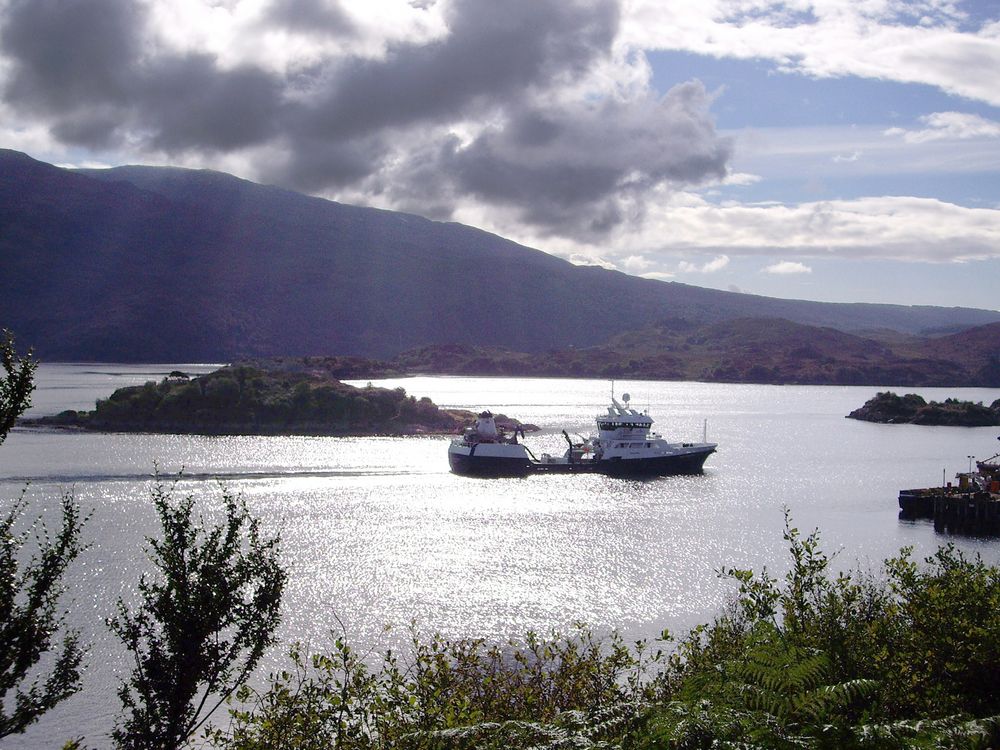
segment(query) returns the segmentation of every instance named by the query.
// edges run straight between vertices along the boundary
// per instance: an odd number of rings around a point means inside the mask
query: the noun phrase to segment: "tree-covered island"
[[[987,407],[981,402],[961,401],[950,397],[942,402],[928,402],[918,394],[907,394],[900,396],[893,392],[887,391],[878,393],[861,407],[848,414],[847,418],[880,423],[906,423],[922,425],[949,426],[1000,426],[1000,398]]]
[[[337,379],[356,376],[365,365],[346,358],[299,358],[235,364],[195,378],[178,371],[160,381],[116,389],[108,398],[98,400],[94,411],[65,411],[55,416],[23,421],[28,426],[56,426],[108,432],[144,432],[225,435],[238,434],[268,434],[347,435],[453,433],[475,418],[470,411],[440,409],[428,398],[415,398],[402,388],[354,387]]]

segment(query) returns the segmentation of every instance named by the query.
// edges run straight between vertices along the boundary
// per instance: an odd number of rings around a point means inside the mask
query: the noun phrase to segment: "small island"
[[[861,407],[848,414],[848,418],[878,423],[897,424],[901,423],[940,426],[960,426],[975,427],[1000,425],[1000,399],[995,400],[990,406],[985,406],[980,402],[962,401],[950,398],[942,402],[928,401],[916,394],[907,394],[900,396],[895,393],[887,391],[878,393]]]
[[[99,399],[93,411],[65,411],[55,416],[24,420],[25,426],[45,426],[106,432],[136,432],[223,435],[405,435],[456,433],[476,418],[469,411],[440,409],[428,398],[409,396],[403,388],[353,387],[336,378],[357,376],[359,363],[335,358],[298,358],[240,363],[193,379],[177,370],[161,381],[117,389],[106,399]]]

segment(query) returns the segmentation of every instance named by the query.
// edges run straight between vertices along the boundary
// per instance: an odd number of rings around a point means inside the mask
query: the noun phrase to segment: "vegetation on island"
[[[214,434],[308,434],[317,435],[406,434],[456,431],[473,416],[467,412],[441,410],[428,399],[408,396],[403,388],[352,387],[330,374],[357,373],[357,366],[342,367],[343,359],[306,358],[230,366],[192,379],[179,372],[160,381],[117,389],[109,398],[99,400],[94,411],[67,411],[53,417],[30,420],[28,424],[63,426],[102,431],[151,432]]]
[[[942,402],[928,402],[920,395],[911,393],[900,396],[893,392],[888,391],[878,393],[861,407],[848,414],[848,418],[879,423],[906,423],[922,425],[967,426],[1000,426],[1000,398],[987,407],[981,402],[962,401],[954,398],[949,398]]]

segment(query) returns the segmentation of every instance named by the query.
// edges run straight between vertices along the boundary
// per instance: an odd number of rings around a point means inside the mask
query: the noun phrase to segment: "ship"
[[[653,420],[647,412],[641,412],[629,407],[629,394],[622,394],[622,404],[612,396],[610,407],[596,417],[596,434],[575,442],[564,429],[562,433],[569,446],[562,455],[542,454],[537,458],[523,441],[523,431],[517,430],[510,432],[498,427],[492,412],[484,411],[478,415],[475,424],[450,443],[448,450],[449,465],[453,473],[468,476],[524,476],[534,473],[598,473],[612,476],[647,477],[701,473],[706,459],[717,450],[717,443],[701,442],[669,442],[657,433],[652,432]]]

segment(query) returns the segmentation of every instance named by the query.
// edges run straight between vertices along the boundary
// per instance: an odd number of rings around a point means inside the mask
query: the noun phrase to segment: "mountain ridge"
[[[959,330],[1000,320],[1000,312],[967,308],[808,302],[746,295],[636,277],[593,266],[579,266],[475,228],[385,210],[342,204],[206,170],[134,166],[97,170],[68,170],[0,149],[0,256],[7,271],[0,280],[0,322],[44,358],[109,361],[227,361],[256,356],[349,355],[387,357],[418,346],[456,344],[501,346],[536,353],[555,348],[597,346],[626,331],[642,329],[662,319],[683,317],[704,324],[745,317],[771,317],[847,330],[881,327],[912,334],[928,329]]]

